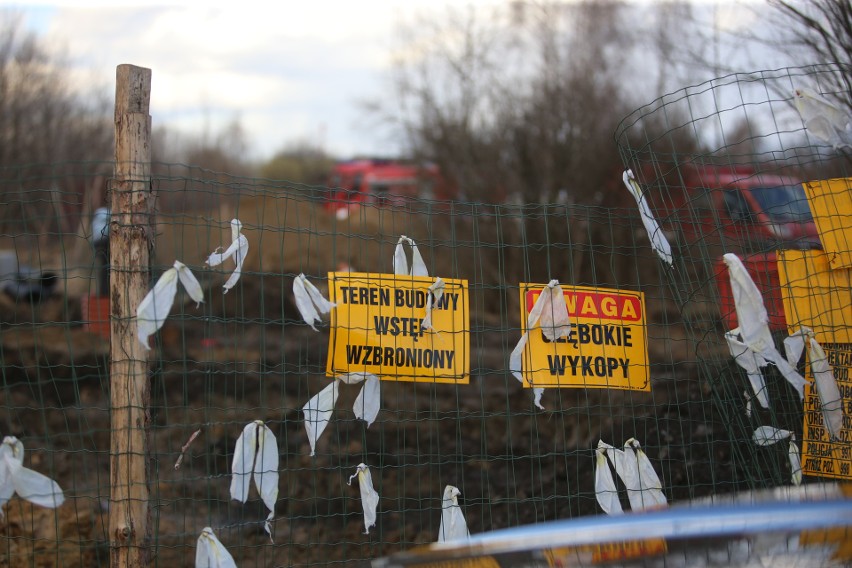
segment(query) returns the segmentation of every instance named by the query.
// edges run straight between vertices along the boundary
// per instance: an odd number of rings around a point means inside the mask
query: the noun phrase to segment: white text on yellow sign
[[[631,390],[650,391],[644,299],[643,293],[590,287],[562,286],[571,324],[570,335],[551,343],[537,327],[531,334],[523,354],[522,375],[526,387],[547,387],[611,388]],[[520,283],[522,333],[527,332],[528,315],[546,284]]]
[[[435,282],[436,278],[371,273],[329,272],[329,299],[337,305],[331,312],[331,328],[326,374],[330,376],[358,372],[372,373],[385,380],[467,384],[469,380],[469,312],[467,280],[445,279],[443,293],[431,312],[431,329],[422,326],[430,296],[427,288]]]

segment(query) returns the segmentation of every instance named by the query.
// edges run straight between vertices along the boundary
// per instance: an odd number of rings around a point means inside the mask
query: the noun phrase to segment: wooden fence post
[[[146,351],[139,341],[134,318],[136,308],[147,293],[153,234],[153,196],[150,183],[151,167],[151,118],[149,114],[151,79],[151,70],[126,64],[117,66],[115,109],[115,166],[111,197],[110,243],[110,301],[111,307],[110,372],[111,427],[109,535],[110,541],[110,567],[148,567],[150,537],[149,518],[148,439],[150,389]]]

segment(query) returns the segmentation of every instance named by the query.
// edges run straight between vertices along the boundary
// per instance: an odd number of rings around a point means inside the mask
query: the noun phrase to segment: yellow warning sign
[[[367,273],[333,272],[328,275],[330,300],[337,305],[331,312],[329,344],[326,372],[328,376],[357,372],[372,373],[385,380],[467,384],[469,380],[469,311],[467,280],[444,279],[444,289],[436,301],[428,288],[436,282],[436,278]],[[427,315],[427,303],[433,304],[429,311],[431,325],[423,323]]]
[[[852,368],[852,327],[849,322],[852,311],[852,269],[832,270],[829,263],[830,254],[822,251],[779,250],[778,266],[786,319],[791,333],[803,326],[810,328],[826,354],[841,393],[844,414],[840,440],[831,440],[824,423],[819,396],[815,389],[810,364],[806,365],[805,377],[808,381],[804,389],[804,418],[802,448],[802,471],[804,475],[835,478],[852,479],[852,442],[850,438],[852,413],[852,382],[849,375]]]
[[[644,298],[643,293],[591,287],[562,286],[571,324],[570,334],[554,342],[549,341],[537,326],[531,333],[522,357],[522,376],[526,387],[545,387],[611,388],[631,390],[650,391]],[[529,314],[546,284],[520,283],[522,333],[526,333]]]
[[[852,250],[850,246],[852,242],[852,178],[839,178],[834,179],[808,182],[804,184],[810,208],[813,214],[823,248],[828,255],[829,266],[833,269],[852,268]]]

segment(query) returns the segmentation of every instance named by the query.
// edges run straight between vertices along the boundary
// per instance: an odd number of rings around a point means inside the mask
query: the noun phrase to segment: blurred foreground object
[[[477,534],[462,542],[436,543],[372,561],[373,568],[413,566],[580,566],[617,565],[622,567],[675,566],[693,567],[730,566],[847,566],[852,557],[848,540],[852,531],[852,488],[833,484],[813,484],[799,487],[786,487],[704,499],[659,510],[586,517],[543,523]]]

